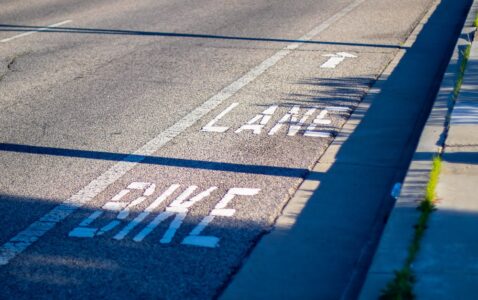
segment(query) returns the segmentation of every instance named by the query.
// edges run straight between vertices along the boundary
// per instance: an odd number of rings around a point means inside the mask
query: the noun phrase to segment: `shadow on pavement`
[[[73,27],[49,27],[7,24],[0,24],[0,31],[11,32],[24,32],[41,30],[42,33],[64,33],[87,34],[123,35],[158,37],[172,37],[187,38],[210,39],[233,40],[243,41],[264,42],[287,43],[319,44],[326,45],[341,45],[348,46],[371,47],[384,48],[398,49],[403,48],[395,45],[350,43],[342,42],[321,41],[273,38],[249,37],[232,36],[220,35],[187,33],[162,32],[156,31],[140,31],[130,30],[108,29],[87,28]]]
[[[219,248],[209,248],[180,244],[195,226],[204,218],[193,209],[178,229],[171,242],[166,244],[159,243],[161,239],[170,226],[173,216],[164,221],[141,242],[135,242],[132,238],[148,224],[157,214],[153,214],[121,241],[111,238],[141,211],[131,211],[132,217],[121,221],[119,226],[106,234],[92,238],[68,237],[69,232],[95,211],[85,206],[78,209],[65,220],[48,232],[23,253],[15,258],[7,266],[0,266],[0,280],[2,284],[0,299],[83,299],[87,298],[98,299],[211,299],[215,292],[228,277],[231,271],[239,267],[241,260],[253,245],[257,236],[263,231],[263,224],[226,218],[221,218],[206,228],[204,234],[219,237]],[[11,205],[26,205],[38,209],[35,213],[56,206],[57,202],[46,199],[30,199],[16,196],[0,195],[1,202],[12,202]],[[106,213],[89,225],[100,228],[115,219],[116,213]],[[31,222],[18,214],[4,221],[8,224],[20,223],[25,227]],[[15,235],[17,228],[2,230],[2,237]],[[158,213],[165,208],[160,207]]]
[[[318,168],[323,174],[317,188],[300,212],[290,211],[291,216],[298,219],[289,226],[279,227],[269,234],[264,236],[247,261],[222,294],[227,299],[254,296],[258,298],[341,299],[356,299],[363,282],[385,223],[394,201],[390,193],[395,183],[403,181],[423,127],[429,114],[457,38],[472,1],[445,0],[441,2],[421,31],[412,47],[408,49],[391,74],[375,83],[368,96],[369,102],[363,103],[356,109],[350,121],[358,124],[353,132],[343,131],[335,139],[337,153],[320,160]],[[328,80],[316,79],[317,84],[329,83],[331,91],[337,87],[337,93],[346,93],[349,88],[348,84],[362,79],[349,78]],[[321,99],[312,95],[308,98],[311,103],[317,102]],[[314,84],[315,79],[308,79],[305,83]],[[432,154],[426,159],[431,160]]]
[[[116,161],[120,161],[136,163],[157,165],[210,170],[265,175],[274,176],[295,177],[302,178],[310,171],[307,169],[293,168],[276,166],[254,165],[249,165],[223,162],[205,161],[192,160],[188,159],[148,156],[131,154],[84,150],[27,145],[4,143],[0,143],[0,151],[15,152],[20,153],[80,158],[97,160]]]
[[[331,161],[320,163],[323,172],[314,171],[309,178],[321,183],[317,190],[306,190],[313,195],[299,214],[295,223],[287,228],[278,228],[263,241],[273,239],[275,247],[272,255],[256,260],[257,252],[249,253],[266,228],[262,225],[243,219],[229,218],[209,227],[206,234],[221,237],[221,248],[205,248],[180,245],[181,241],[198,223],[204,215],[193,213],[181,226],[170,244],[158,243],[171,221],[163,222],[142,242],[134,242],[130,238],[118,241],[111,238],[113,233],[93,238],[69,238],[68,233],[94,211],[86,207],[82,207],[49,232],[22,255],[13,260],[14,267],[0,267],[0,280],[3,286],[2,294],[8,297],[31,297],[26,291],[35,291],[37,298],[84,298],[89,296],[97,298],[162,298],[163,294],[170,298],[213,298],[219,296],[246,256],[248,263],[240,272],[246,272],[248,282],[234,282],[245,293],[254,291],[259,298],[294,298],[343,299],[355,298],[362,284],[387,216],[393,204],[390,191],[394,183],[402,181],[435,96],[445,67],[462,21],[454,21],[450,27],[446,21],[452,16],[465,15],[471,1],[443,0],[412,46],[408,49],[399,64],[388,78],[375,84],[373,100],[358,107],[350,120],[360,122],[354,132],[341,132],[350,135],[347,139],[338,138],[335,143],[342,146]],[[0,150],[36,154],[110,160],[123,160],[163,165],[278,176],[303,177],[309,170],[266,166],[256,166],[153,157],[2,143]],[[283,42],[298,42],[302,41],[170,33],[71,28],[55,28],[48,32],[90,33],[95,34],[120,34]],[[318,79],[308,78],[299,84],[329,86],[331,94],[347,96],[352,81],[362,86],[369,85],[374,78]],[[53,200],[32,199],[3,195],[2,199],[15,203],[45,202],[49,205],[57,205]],[[4,31],[28,31],[36,28],[24,26],[1,25]],[[307,98],[310,104],[324,100],[313,95],[292,95]],[[113,216],[105,215],[94,221],[100,224],[107,224]],[[266,283],[273,283],[273,287],[263,288]],[[309,43],[329,43],[313,41]]]

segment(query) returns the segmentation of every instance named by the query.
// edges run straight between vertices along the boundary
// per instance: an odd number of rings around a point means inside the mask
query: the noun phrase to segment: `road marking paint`
[[[344,112],[348,113],[352,111],[353,110],[349,107],[341,106],[327,106],[329,107],[325,107],[325,111],[326,110],[330,112]]]
[[[78,237],[83,238],[87,237],[90,238],[94,237],[98,230],[98,228],[90,227],[88,226],[105,212],[104,211],[98,210],[92,213],[85,219],[75,228],[69,232],[68,236],[71,237]]]
[[[318,116],[314,119],[313,123],[316,124],[323,125],[327,125],[331,124],[331,120],[329,119],[325,119],[325,118],[328,113],[329,112],[325,109],[321,111]]]
[[[143,195],[137,198],[131,202],[124,208],[119,213],[117,217],[117,219],[122,219],[120,220],[127,218],[131,209],[132,208],[140,204],[146,200],[148,195],[149,196],[154,193],[156,186],[154,183],[141,183],[141,185],[137,185],[131,184],[128,187],[128,189],[133,189],[144,190]]]
[[[299,105],[295,105],[272,127],[268,134],[269,135],[273,135],[280,131],[283,126],[287,124],[289,125],[287,136],[296,136],[299,132],[303,132],[305,137],[327,138],[333,136],[329,128],[332,123],[331,119],[325,118],[330,114],[345,113],[349,114],[353,110],[349,107],[333,106],[329,106],[322,110],[320,110],[317,106],[309,107],[302,107]],[[278,108],[278,105],[273,105],[262,112],[256,115],[243,125],[233,132],[235,133],[239,133],[250,130],[254,134],[261,134],[263,129],[269,122]],[[225,126],[217,127],[213,126],[217,121],[234,108],[240,104],[234,103],[223,111],[202,129],[204,131],[216,132],[223,133],[231,127]],[[307,120],[318,110],[319,110],[318,114],[313,120],[310,125],[306,125]],[[321,131],[316,128],[319,126],[327,126],[327,131]],[[306,110],[302,117],[299,119],[302,108]],[[208,130],[204,130],[207,126]]]
[[[214,236],[199,236],[189,235],[191,236],[187,236],[183,241],[182,244],[187,245],[203,247],[214,248],[218,247],[219,240],[220,239]]]
[[[308,109],[307,111],[301,119],[297,122],[297,119],[298,115],[293,115],[292,119],[291,120],[291,124],[289,128],[289,130],[287,134],[289,136],[295,136],[302,128],[307,120],[316,110],[316,108],[310,108],[312,109]]]
[[[217,190],[217,187],[214,186],[200,193],[186,201],[186,197],[179,198],[172,203],[166,209],[167,212],[175,212],[176,214],[175,218],[170,225],[168,229],[160,241],[161,244],[170,243],[176,232],[179,228],[189,212],[189,208],[196,203],[210,196],[213,191]],[[188,190],[185,191],[188,192],[188,196],[191,194]]]
[[[133,182],[126,188],[131,189],[139,189],[137,190],[146,189],[149,185],[150,187],[151,183],[145,182]]]
[[[187,197],[182,197],[177,199],[166,208],[166,211],[177,212],[182,213],[186,213],[191,206],[207,197],[209,197],[212,192],[218,189],[216,186],[214,186],[202,192],[191,198],[187,201],[185,201],[190,194],[189,191],[186,190],[188,193]]]
[[[126,235],[138,225],[150,214],[163,202],[173,194],[180,186],[179,184],[173,184],[162,194],[156,199],[141,213],[123,228],[120,232],[116,234],[113,238],[119,240],[123,239]]]
[[[328,138],[332,137],[332,133],[331,132],[323,131],[317,131],[308,129],[304,134],[304,136],[318,138]]]
[[[121,221],[118,220],[114,220],[112,221],[100,229],[96,234],[97,235],[102,235],[112,230],[117,227],[117,226],[121,224]]]
[[[194,193],[194,192],[198,187],[194,185],[192,186],[190,186],[173,201],[169,206],[170,207],[180,207],[183,202]]]
[[[235,131],[235,133],[239,133],[245,130],[252,130],[254,134],[260,134],[265,125],[268,123],[277,109],[279,105],[274,105],[268,108],[260,114],[257,115],[245,124]],[[259,122],[259,124],[255,123]]]
[[[299,47],[301,43],[296,42],[288,45],[265,60],[219,92],[171,126],[127,157],[113,166],[78,192],[54,208],[0,247],[0,265],[6,265],[15,257],[27,249],[32,243],[36,241],[59,223],[85,204],[89,202],[110,185],[115,182],[148,156],[153,154],[165,145],[233,95]],[[298,39],[305,41],[311,40],[315,36],[328,28],[334,23],[352,11],[366,0],[356,0],[351,3]]]
[[[153,212],[156,208],[177,190],[180,186],[179,184],[173,184],[160,196],[152,203],[145,209],[145,212],[149,213]]]
[[[205,126],[202,129],[202,131],[211,132],[218,132],[222,133],[228,131],[229,127],[218,126],[214,126],[218,121],[231,111],[237,106],[240,104],[238,103],[233,103],[228,107],[212,120]]]
[[[79,226],[82,227],[86,227],[88,226],[95,220],[100,216],[101,216],[103,212],[101,211],[95,211],[89,216],[81,222]]]
[[[95,228],[81,227],[77,227],[69,233],[69,236],[72,237],[86,238],[90,238],[94,237],[97,231],[97,229]]]
[[[183,220],[185,219],[187,214],[185,213],[176,213],[174,220],[172,222],[160,241],[160,243],[165,244],[170,243],[176,232],[182,224]]]
[[[174,218],[159,242],[163,244],[167,244],[171,242],[179,229],[188,215],[189,210],[192,206],[208,197],[218,188],[214,186],[207,189],[193,196],[198,187],[194,185],[188,187],[173,201],[137,234],[133,237],[133,241],[140,242],[145,238],[162,222],[173,216]],[[226,193],[214,207],[189,234],[182,242],[181,244],[208,247],[217,247],[221,238],[210,236],[200,236],[201,233],[215,217],[231,217],[236,213],[235,209],[227,207],[236,196],[253,196],[258,194],[261,189],[253,188],[238,188],[234,187],[229,189]],[[69,237],[84,238],[92,238],[96,236],[100,236],[112,230],[121,224],[123,219],[118,216],[100,229],[96,227],[89,227],[91,223],[100,217],[105,210],[106,205],[104,205],[102,210],[95,211],[91,214],[69,233]],[[178,188],[179,184],[173,184],[149,206],[112,238],[120,241],[124,238],[150,214],[152,204],[157,208],[158,198],[161,203],[171,196]],[[149,191],[150,187],[156,185],[149,183],[143,185],[131,184],[127,188],[134,188]],[[124,194],[124,189],[112,198],[120,194]],[[143,196],[136,199],[145,198]]]
[[[128,194],[129,194],[130,190],[131,189],[124,189],[121,191],[110,200],[114,201],[118,201]]]
[[[48,29],[56,27],[72,22],[72,20],[66,20],[64,21],[50,25],[30,31],[26,32],[7,38],[0,40],[0,42],[4,43],[18,38],[23,37],[39,32],[48,30]]]
[[[132,239],[136,242],[140,242],[156,228],[160,223],[175,214],[173,212],[165,211],[156,216],[143,230],[142,230]]]
[[[327,138],[332,136],[331,132],[325,131],[319,131],[316,129],[318,124],[319,125],[327,125],[331,124],[331,120],[329,119],[325,119],[326,115],[328,114],[328,110],[324,109],[317,116],[313,121],[311,125],[309,125],[304,133],[304,136],[311,137],[318,137]]]
[[[307,110],[303,117],[299,121],[300,106],[294,105],[288,113],[284,115],[274,127],[269,131],[268,135],[273,135],[277,133],[281,129],[284,124],[289,124],[289,128],[288,131],[287,136],[295,136],[302,128],[307,119],[316,111],[316,108],[311,108]]]
[[[117,227],[121,222],[118,220],[122,220],[128,217],[131,208],[145,201],[149,195],[153,194],[156,186],[154,183],[142,182],[132,182],[127,188],[122,190],[118,193],[108,202],[102,206],[102,210],[97,210],[91,214],[74,229],[69,234],[70,237],[94,237],[96,234],[101,235]],[[92,222],[102,215],[104,211],[119,212],[115,219],[100,229],[93,227],[88,227]],[[145,190],[141,196],[130,202],[121,202],[119,201],[133,189],[138,190]]]
[[[182,244],[206,247],[213,248],[218,247],[220,239],[214,236],[201,236],[202,231],[210,224],[216,216],[229,217],[233,216],[237,210],[234,209],[226,208],[229,203],[237,196],[253,196],[259,193],[260,189],[254,188],[231,188],[224,196],[216,205],[209,215],[203,218],[203,219],[190,233],[182,242]]]
[[[357,56],[350,54],[346,52],[339,52],[335,54],[327,54],[322,56],[329,57],[330,57],[325,63],[320,66],[320,68],[324,68],[333,69],[337,67],[341,62],[345,60],[345,58],[356,58]]]
[[[269,131],[268,135],[273,135],[279,131],[284,124],[288,123],[292,116],[298,114],[298,112],[300,108],[300,106],[296,105],[294,106],[293,106],[291,110],[283,116],[273,128]]]
[[[102,206],[102,209],[113,212],[118,212],[124,208],[127,204],[126,202],[108,202]]]
[[[148,187],[147,188],[145,191],[143,195],[146,196],[151,196],[154,192],[156,188],[156,186],[154,183],[152,184]]]
[[[188,210],[191,206],[209,196],[218,187],[212,187],[200,193],[186,201],[194,192],[198,187],[193,185],[189,187],[183,192],[166,208],[165,212],[163,212],[152,221],[138,234],[132,239],[136,241],[141,241],[159,225],[163,221],[174,214],[177,215],[162,238],[161,243],[169,243],[174,236],[176,231],[182,223],[188,212]],[[134,219],[120,232],[114,236],[115,239],[120,240],[124,238],[129,232],[143,221],[149,214],[152,210],[147,208],[147,209]],[[171,191],[167,197],[163,197],[163,201],[173,193]],[[178,186],[179,188],[179,185],[174,185],[171,187]],[[175,191],[178,188],[174,188]]]
[[[192,236],[197,236],[201,234],[202,232],[207,226],[214,218],[215,217],[211,215],[207,215],[209,216],[204,217],[202,221],[191,231],[189,235]]]
[[[147,198],[148,197],[141,196],[134,200],[127,206],[121,211],[119,213],[117,217],[119,219],[126,219],[129,215],[131,208],[140,204],[146,200]]]
[[[180,244],[195,246],[214,248],[218,247],[219,242],[219,238],[214,236],[200,236],[201,232],[205,229],[214,218],[214,216],[206,216],[191,232]]]

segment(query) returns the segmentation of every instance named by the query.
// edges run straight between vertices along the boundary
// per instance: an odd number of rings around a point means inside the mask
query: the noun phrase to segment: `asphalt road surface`
[[[209,299],[219,295],[262,235],[271,228],[282,209],[362,99],[432,4],[432,0],[333,0],[151,1],[67,1],[51,0],[25,1],[5,0],[0,5],[0,299],[103,298],[126,299]],[[374,218],[375,209],[370,209],[370,219]],[[354,266],[345,272],[352,275]]]

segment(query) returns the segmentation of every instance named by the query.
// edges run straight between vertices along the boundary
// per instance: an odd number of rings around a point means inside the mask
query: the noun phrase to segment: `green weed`
[[[418,208],[421,212],[417,223],[415,226],[414,234],[410,246],[409,246],[406,260],[401,270],[395,272],[395,275],[393,280],[389,282],[382,292],[380,299],[385,300],[406,300],[415,299],[413,292],[413,285],[415,281],[415,278],[411,267],[417,255],[420,248],[420,242],[427,227],[428,220],[430,215],[434,209],[434,202],[436,198],[436,188],[441,170],[442,162],[441,157],[437,155],[433,158],[432,167],[426,189],[425,197],[421,202]]]
[[[471,45],[467,45],[464,52],[463,53],[463,58],[462,58],[459,70],[458,77],[455,84],[453,93],[454,99],[456,99],[458,95],[462,85],[465,71],[469,58],[471,50]]]

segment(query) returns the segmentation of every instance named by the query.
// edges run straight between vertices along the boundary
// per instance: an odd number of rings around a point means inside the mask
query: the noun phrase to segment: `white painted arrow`
[[[357,56],[350,54],[346,52],[339,52],[335,54],[327,54],[322,56],[329,57],[330,57],[325,63],[320,66],[320,68],[327,68],[332,69],[336,67],[339,64],[346,58],[356,58]]]

